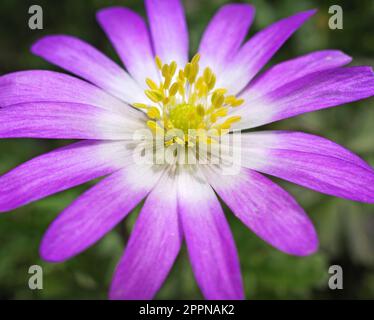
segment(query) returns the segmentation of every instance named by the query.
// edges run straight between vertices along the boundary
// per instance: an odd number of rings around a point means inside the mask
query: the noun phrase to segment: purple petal
[[[314,253],[318,247],[318,240],[317,235],[312,223],[304,211],[297,203],[291,195],[268,179],[252,170],[244,169],[236,176],[230,175],[223,175],[217,170],[212,169],[209,173],[208,178],[213,187],[222,199],[231,209],[236,216],[249,228],[261,238],[278,249],[286,253],[294,255],[303,256]]]
[[[231,92],[235,94],[241,91],[268,62],[277,51],[296,30],[317,11],[313,10],[309,10],[281,20],[271,25],[258,33],[249,40],[239,51],[233,59],[231,64],[226,68],[225,73],[224,83],[217,85],[222,85],[229,88]]]
[[[324,50],[310,53],[278,64],[271,68],[252,82],[246,90],[241,94],[241,98],[249,101],[258,96],[262,96],[286,84],[301,78],[309,74],[319,71],[331,69],[343,66],[351,62],[352,58],[340,51],[334,50]]]
[[[123,102],[106,93],[105,91],[89,83],[65,74],[51,71],[36,70],[30,71],[22,71],[8,74],[0,77],[0,107],[4,107],[16,104],[31,102],[65,102],[86,104],[110,110],[129,113],[130,114],[140,114],[134,109],[129,107]]]
[[[158,174],[154,174],[148,169],[143,170],[142,168],[132,164],[127,166],[126,168],[113,174],[90,189],[81,196],[59,215],[57,219],[53,222],[45,234],[41,244],[40,251],[41,257],[45,260],[51,262],[59,262],[64,261],[80,253],[88,248],[118,224],[148,193],[157,181]]]
[[[335,144],[326,142],[317,137],[310,138],[306,135],[299,134],[294,141],[289,142],[286,136],[281,137],[274,147],[265,144],[261,146],[253,147],[244,147],[242,150],[242,162],[243,166],[268,174],[287,180],[319,192],[347,199],[369,203],[374,203],[374,170],[356,156],[352,155],[349,151],[340,151],[342,147],[337,147]],[[310,150],[307,149],[309,139]],[[274,135],[275,140],[278,135]],[[298,141],[302,141],[299,145]]]
[[[155,52],[161,58],[164,63],[169,63],[174,60],[181,67],[185,65],[188,59],[188,49],[189,45],[188,32],[184,9],[180,0],[145,0],[146,9],[149,21]]]
[[[129,156],[129,152],[126,148],[126,144],[122,142],[109,142],[83,141],[53,151],[35,158],[17,167],[4,175],[0,177],[0,212],[8,211],[53,194],[108,174],[123,167],[126,163],[123,159]]]
[[[319,136],[301,132],[285,131],[259,131],[257,132],[241,134],[241,147],[246,148],[282,149],[324,155],[340,159],[362,167],[370,169],[370,165],[363,160],[361,158],[345,148],[334,142],[325,138]]]
[[[201,54],[201,68],[209,67],[213,68],[214,72],[219,72],[237,52],[244,39],[253,20],[255,10],[253,6],[246,4],[229,4],[221,7],[209,24],[202,38],[199,49],[199,53]]]
[[[141,102],[147,101],[142,89],[126,72],[115,63],[91,45],[75,37],[63,35],[54,35],[52,36],[47,36],[37,41],[32,47],[33,53],[58,66],[91,82],[101,88],[128,103]]]
[[[280,87],[262,97],[256,98],[251,101],[246,101],[246,106],[236,110],[235,114],[242,115],[242,121],[235,126],[236,129],[250,128],[295,116],[301,114],[335,106],[359,100],[370,97],[374,95],[374,76],[371,67],[351,67],[349,68],[339,68],[317,72],[311,74]]]
[[[32,138],[85,139],[109,139],[113,140],[131,138],[135,130],[143,127],[143,123],[138,119],[130,119],[125,116],[115,112],[111,112],[104,109],[82,104],[50,102],[39,103],[35,102],[15,105],[0,109],[0,138]]]
[[[182,238],[177,212],[176,189],[170,177],[164,177],[158,184],[148,197],[134,227],[129,241],[126,248],[125,252],[118,265],[112,282],[110,294],[110,299],[152,299],[160,288],[167,276],[179,252],[181,246]]]
[[[145,81],[146,77],[157,80],[159,76],[155,64],[151,41],[148,29],[142,17],[127,8],[117,7],[113,7],[100,10],[97,15],[97,19],[114,46],[122,61],[131,75],[134,77],[141,86],[145,86]]]
[[[203,294],[206,299],[244,299],[243,290],[239,263],[234,241],[229,227],[219,202],[212,189],[199,174],[182,169],[180,173],[178,191],[178,206],[188,250],[194,273],[199,286]]]

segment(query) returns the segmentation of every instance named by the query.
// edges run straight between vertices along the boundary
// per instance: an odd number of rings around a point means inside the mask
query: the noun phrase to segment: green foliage
[[[247,297],[251,299],[361,298],[374,298],[374,224],[373,207],[326,196],[277,180],[293,194],[315,222],[320,238],[321,245],[318,253],[309,257],[292,257],[276,251],[249,231],[227,211],[238,248]],[[38,254],[38,246],[44,231],[57,214],[89,186],[85,185],[53,196],[15,211],[0,216],[0,299],[105,299],[114,268],[123,251],[124,243],[139,211],[139,207],[127,219],[125,228],[118,227],[96,245],[77,257],[61,264],[51,264],[41,261]],[[290,1],[252,0],[257,10],[256,20],[251,30],[251,34],[276,20],[302,10],[319,7],[319,13],[299,31],[279,52],[272,63],[284,60],[315,50],[331,48],[340,49],[354,57],[354,65],[374,65],[373,22],[374,4],[372,0],[356,1]],[[33,41],[45,34],[64,33],[76,35],[92,43],[114,59],[119,61],[104,34],[97,25],[94,18],[95,12],[100,8],[113,5],[124,5],[144,14],[141,0],[120,0],[54,1],[41,0],[37,3],[44,8],[45,29],[41,31],[32,31],[27,28],[28,7],[35,2],[26,1],[2,0],[0,4],[1,17],[0,22],[1,45],[0,56],[0,74],[18,70],[39,68],[56,70],[56,68],[31,55],[29,48]],[[374,103],[372,99],[338,108],[305,115],[277,123],[266,128],[273,129],[301,130],[324,136],[346,146],[374,165]],[[193,276],[185,247],[167,281],[157,297],[161,299],[202,299]],[[0,142],[0,174],[32,157],[67,143],[67,141],[12,140]],[[185,0],[191,36],[191,53],[198,47],[198,43],[205,26],[214,12],[228,0]],[[344,293],[330,291],[327,286],[328,268],[332,264],[341,264],[344,270]],[[44,290],[31,291],[28,287],[28,267],[35,264],[43,265],[44,272]],[[327,24],[329,16],[328,7],[333,4],[340,4],[344,11],[344,30],[330,30]]]

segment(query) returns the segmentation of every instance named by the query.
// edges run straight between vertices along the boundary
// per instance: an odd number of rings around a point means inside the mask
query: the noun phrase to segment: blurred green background
[[[229,214],[228,216],[239,251],[247,299],[374,299],[374,207],[326,196],[280,181],[297,199],[310,215],[317,227],[321,243],[320,251],[313,256],[302,258],[288,256],[273,249],[255,236]],[[124,241],[137,215],[139,208],[130,215],[125,224],[110,233],[95,246],[68,262],[61,264],[49,264],[41,261],[38,255],[38,245],[46,228],[61,210],[90,185],[86,185],[50,197],[46,199],[0,216],[0,299],[105,299],[113,270],[123,250]],[[29,53],[30,45],[38,38],[46,34],[63,33],[75,35],[91,43],[119,62],[110,44],[95,21],[95,12],[101,8],[113,5],[124,5],[144,14],[142,0],[85,0],[43,1],[1,0],[0,5],[0,74],[27,69],[57,69]],[[354,65],[374,65],[374,0],[355,1],[295,0],[274,1],[252,0],[257,9],[256,19],[250,34],[281,18],[302,10],[318,7],[319,13],[299,30],[295,35],[279,52],[271,64],[319,49],[340,49],[354,57]],[[269,126],[273,129],[301,130],[324,136],[346,146],[374,165],[374,98],[342,107],[305,115]],[[65,144],[70,141],[2,140],[0,144],[0,174],[4,173],[13,167],[35,156]],[[194,280],[184,247],[181,255],[157,298],[162,299],[200,299],[201,295]],[[191,53],[196,50],[201,33],[215,11],[229,0],[185,0],[192,44]],[[28,27],[28,7],[33,4],[40,4],[44,10],[44,30],[31,31]],[[31,291],[28,287],[28,268],[36,263],[44,267],[44,290]],[[328,267],[333,264],[342,265],[344,272],[344,290],[333,290],[328,289]],[[334,4],[340,4],[344,11],[344,30],[329,30],[328,25],[328,7]]]

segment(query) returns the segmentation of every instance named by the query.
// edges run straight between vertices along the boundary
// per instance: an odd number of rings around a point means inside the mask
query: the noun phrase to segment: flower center
[[[172,108],[169,114],[169,119],[172,125],[176,128],[182,130],[186,134],[188,134],[188,131],[192,129],[198,129],[203,122],[204,114],[203,110],[193,105],[187,104],[180,104],[173,108]]]
[[[207,67],[201,72],[199,65],[200,55],[196,54],[191,61],[183,69],[178,69],[177,63],[173,61],[169,64],[163,64],[160,58],[156,57],[155,61],[160,74],[160,80],[158,84],[151,79],[147,78],[146,83],[149,89],[145,90],[145,95],[150,99],[150,104],[134,103],[134,107],[145,110],[149,119],[146,124],[154,134],[164,138],[165,145],[170,145],[175,143],[191,145],[202,141],[209,144],[215,142],[215,137],[227,133],[233,123],[240,121],[240,116],[228,116],[229,110],[243,104],[244,100],[228,94],[226,88],[216,88],[216,77],[211,68]]]

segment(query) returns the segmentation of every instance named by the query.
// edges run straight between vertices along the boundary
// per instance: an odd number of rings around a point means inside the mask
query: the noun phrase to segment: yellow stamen
[[[153,134],[161,136],[165,135],[164,134],[164,129],[159,126],[159,124],[158,124],[154,121],[147,121],[147,125],[153,133]]]
[[[142,109],[146,109],[150,108],[145,104],[141,103],[133,103],[133,105],[135,108]]]
[[[145,93],[150,100],[156,103],[161,102],[164,98],[163,93],[157,90],[146,90]]]
[[[205,114],[205,110],[203,106],[202,105],[198,105],[197,108],[197,112],[202,118]]]
[[[219,94],[213,94],[211,101],[214,108],[219,108],[223,106],[225,99],[223,95]]]
[[[208,84],[209,91],[210,90],[211,90],[215,87],[216,81],[216,75],[212,74],[211,78]]]
[[[161,118],[161,115],[159,109],[155,107],[153,107],[149,109],[148,110],[147,114],[149,118],[157,120]]]
[[[156,65],[159,70],[161,70],[163,65],[162,61],[159,56],[156,56],[155,61],[156,61]]]
[[[224,88],[220,88],[213,91],[215,92],[212,93],[216,93],[219,94],[224,95],[226,94],[228,90]]]
[[[200,61],[201,55],[198,53],[196,54],[195,55],[191,61],[192,64],[198,64]]]
[[[177,69],[177,63],[174,61],[172,61],[171,65],[170,63],[170,68],[169,73],[170,71],[170,76],[172,77],[174,76]]]
[[[236,99],[234,103],[231,104],[233,108],[234,107],[241,106],[245,101],[243,100],[245,99]]]
[[[227,116],[228,112],[228,108],[224,107],[222,107],[218,109],[214,114],[218,117],[223,117]]]
[[[162,68],[162,75],[165,77],[170,77],[170,68],[168,64],[165,64]]]
[[[213,72],[212,71],[208,66],[204,71],[203,76],[206,83],[208,84],[210,83]]]
[[[146,83],[150,89],[154,90],[158,90],[158,86],[157,85],[152,79],[148,78],[146,79]]]
[[[187,63],[184,69],[184,74],[187,79],[189,79],[191,71],[192,65],[191,63]]]
[[[174,82],[169,91],[169,95],[171,96],[175,96],[177,93],[179,89],[179,84],[176,82],[175,84]]]

